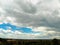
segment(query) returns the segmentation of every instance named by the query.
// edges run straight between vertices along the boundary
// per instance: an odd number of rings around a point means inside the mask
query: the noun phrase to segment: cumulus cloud
[[[11,24],[17,25],[17,26],[29,27],[32,28],[32,31],[34,31],[34,32],[40,32],[41,33],[42,32],[42,35],[45,35],[45,31],[48,35],[46,35],[46,38],[47,38],[47,36],[49,37],[51,37],[50,35],[52,34],[49,34],[51,31],[54,32],[53,36],[54,36],[55,32],[60,32],[59,28],[60,29],[60,20],[59,19],[60,19],[60,1],[59,0],[31,0],[30,2],[29,0],[9,0],[7,1],[7,0],[3,1],[3,0],[0,0],[0,23],[6,22],[5,23],[11,23]],[[57,34],[58,35],[57,37],[59,37],[59,33]],[[37,36],[37,37],[40,37],[40,36]],[[44,34],[43,33],[44,33]]]

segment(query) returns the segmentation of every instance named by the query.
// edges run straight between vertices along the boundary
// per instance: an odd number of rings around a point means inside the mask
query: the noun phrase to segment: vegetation
[[[38,40],[29,40],[17,39],[4,39],[0,38],[0,45],[60,45],[60,40],[55,39],[51,40],[42,40],[44,39]]]

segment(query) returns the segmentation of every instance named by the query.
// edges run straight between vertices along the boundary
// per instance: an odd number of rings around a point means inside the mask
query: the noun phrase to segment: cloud
[[[59,10],[60,10],[59,8],[59,6],[57,6],[57,5],[60,5],[57,3],[58,1],[52,1],[49,3],[50,5],[48,6],[48,4],[46,4],[46,2],[42,1],[41,5],[38,5],[38,6],[37,5],[35,6],[33,4],[31,4],[32,6],[29,6],[30,3],[27,4],[26,2],[23,3],[22,1],[17,0],[16,2],[13,3],[16,4],[16,5],[12,6],[9,7],[8,5],[7,9],[5,9],[7,11],[7,15],[17,19],[16,20],[15,23],[22,24],[23,26],[33,26],[33,27],[39,27],[39,26],[49,26],[49,27],[60,28],[60,26],[58,26],[60,21],[59,21],[59,17],[58,16],[59,15]],[[32,14],[34,11],[32,11],[33,10],[37,11],[34,14]],[[55,5],[55,6],[53,6],[51,7],[51,4],[53,3],[53,5]],[[55,2],[57,3],[57,5],[55,5]],[[22,4],[19,3],[19,2],[22,2]],[[30,7],[32,7],[31,9],[29,10]],[[17,10],[17,12],[13,10]],[[38,6],[41,6],[41,7],[38,7]],[[44,4],[42,5],[42,3]],[[18,7],[16,5],[18,5]],[[23,6],[25,6],[23,7]],[[10,8],[10,7],[12,7]],[[53,7],[55,7],[53,8]],[[34,9],[34,8],[36,8]],[[31,10],[31,12],[30,11]],[[55,14],[55,13],[57,13]],[[55,20],[55,19],[57,19]],[[19,1],[19,2],[18,2]],[[47,2],[48,3],[48,2]],[[52,3],[51,3],[52,2]],[[54,3],[53,2],[54,2]],[[33,6],[33,7],[32,6]],[[49,6],[50,6],[50,7]],[[55,26],[56,25],[56,26]]]
[[[0,13],[7,13],[5,11],[1,6],[0,9]]]
[[[34,28],[33,31],[40,32],[42,31],[43,32],[48,30],[50,28],[46,27],[36,27],[38,28]]]
[[[8,1],[9,3],[6,3],[7,2],[7,0],[5,0],[4,3],[3,0],[0,1],[1,4],[0,4],[0,14],[2,15],[0,16],[0,23],[6,22],[5,23],[10,23],[17,26],[22,26],[22,27],[29,27],[33,29],[32,31],[34,31],[34,32],[43,32],[44,34],[41,35],[45,35],[45,31],[48,35],[46,36],[47,39],[47,36],[48,36],[49,39],[50,35],[52,35],[52,34],[48,34],[48,32],[50,33],[49,31],[52,31],[52,32],[60,32],[60,20],[59,19],[60,19],[60,3],[59,0],[41,0],[39,1],[39,0],[35,0],[35,1],[33,0],[32,1],[27,1],[27,0],[11,0],[11,1]],[[40,37],[40,36],[37,36],[37,37]],[[37,1],[36,3],[35,1]],[[54,36],[55,33],[53,35]],[[34,2],[33,1],[34,1]],[[57,35],[58,35],[58,34]],[[42,37],[41,38],[42,38]]]
[[[6,38],[19,39],[48,39],[59,38],[60,34],[59,36],[60,32],[58,32],[51,30],[47,31],[47,28],[45,27],[40,27],[37,29],[38,28],[35,29],[34,27],[33,31],[34,33],[25,33],[19,30],[15,30],[7,29],[6,30],[2,28],[0,28],[0,37],[2,38]],[[35,33],[35,32],[36,32],[37,33]]]
[[[39,35],[35,38],[42,39],[50,39],[57,38],[58,39],[60,35],[60,32],[56,31],[54,30],[56,29],[52,29],[49,27],[36,27],[38,28],[33,28],[34,33],[35,32],[39,32]]]
[[[17,31],[8,30],[0,29],[0,37],[2,38],[6,38],[19,39],[35,39],[35,35],[36,36],[39,34],[37,33],[33,34],[35,33],[22,33],[22,32],[15,30]]]

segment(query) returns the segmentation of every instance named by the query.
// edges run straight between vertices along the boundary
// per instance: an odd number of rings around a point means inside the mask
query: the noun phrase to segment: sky
[[[0,0],[0,38],[4,38],[19,39],[51,39],[55,38],[60,39],[60,0]]]

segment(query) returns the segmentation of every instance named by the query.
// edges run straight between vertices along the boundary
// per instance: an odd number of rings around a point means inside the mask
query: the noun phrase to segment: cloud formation
[[[0,0],[0,23],[10,23],[17,26],[28,27],[32,28],[32,31],[37,32],[39,31],[41,33],[42,31],[42,35],[46,35],[45,34],[45,31],[47,33],[46,38],[51,38],[51,34],[53,38],[54,36],[55,38],[55,34],[57,34],[56,37],[59,37],[60,35],[59,36],[60,31],[59,28],[60,30],[60,1],[58,0],[34,0],[36,1],[32,0],[31,1],[29,0],[7,0],[9,1],[5,0],[6,1]],[[59,33],[55,33],[53,34],[49,33],[50,31],[55,32],[59,32]],[[40,35],[38,36],[36,37],[39,38],[37,37],[41,38],[40,37],[43,38],[44,38],[44,36],[42,37]]]

